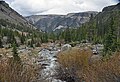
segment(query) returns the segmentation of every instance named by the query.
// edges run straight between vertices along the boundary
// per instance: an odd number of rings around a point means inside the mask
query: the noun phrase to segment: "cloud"
[[[103,7],[117,3],[117,0],[6,0],[10,5],[13,8],[21,14],[25,16],[28,15],[34,15],[32,14],[36,15],[37,13],[37,15],[42,14],[65,14],[75,12],[93,11],[101,11]]]

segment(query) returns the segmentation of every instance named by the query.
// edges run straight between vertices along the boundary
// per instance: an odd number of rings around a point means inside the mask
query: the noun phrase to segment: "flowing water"
[[[39,58],[40,56],[39,62],[40,66],[41,64],[43,68],[40,74],[41,76],[40,77],[44,80],[46,81],[44,82],[64,82],[66,81],[62,81],[58,79],[57,80],[55,75],[57,74],[56,68],[58,68],[59,64],[57,61],[57,60],[56,56],[59,51],[60,50],[56,50],[52,49],[54,50],[42,49],[39,53]]]

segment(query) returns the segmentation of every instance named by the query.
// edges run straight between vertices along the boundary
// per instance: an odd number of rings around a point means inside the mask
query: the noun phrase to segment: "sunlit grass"
[[[35,68],[31,65],[32,66],[28,65],[23,65],[19,63],[15,62],[14,63],[12,59],[4,59],[6,60],[1,60],[0,63],[0,82],[31,82],[35,80],[36,78],[36,72]]]

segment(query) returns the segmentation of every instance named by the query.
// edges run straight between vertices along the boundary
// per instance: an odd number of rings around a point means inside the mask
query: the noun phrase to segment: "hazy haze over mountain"
[[[64,15],[68,13],[84,12],[85,11],[101,11],[103,7],[110,5],[112,5],[118,3],[118,0],[4,0],[7,1],[10,5],[11,7],[21,14],[25,16],[31,15],[35,14],[33,15],[38,15],[53,14],[63,14],[61,15],[65,14]]]

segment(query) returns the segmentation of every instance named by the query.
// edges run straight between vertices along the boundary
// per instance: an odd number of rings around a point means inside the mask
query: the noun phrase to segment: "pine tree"
[[[18,54],[17,51],[17,47],[15,43],[13,43],[12,47],[13,45],[13,54]]]
[[[31,47],[35,47],[32,45],[34,44],[34,40],[32,36],[30,47],[31,45]]]
[[[21,42],[21,44],[24,44],[25,40],[25,37],[22,31],[22,34],[20,38]]]
[[[0,48],[3,48],[3,46],[1,38],[0,39]]]
[[[52,32],[49,34],[49,38],[53,40],[54,42],[56,40],[54,32]]]
[[[48,42],[48,35],[45,31],[45,33],[43,33],[41,38],[41,42],[44,43]]]
[[[68,27],[65,32],[65,36],[64,39],[65,37],[65,42],[71,42],[71,36],[69,27]]]
[[[108,53],[111,54],[111,52],[115,52],[117,48],[117,34],[116,34],[116,31],[114,26],[114,20],[113,17],[111,18],[111,22],[110,22],[110,28],[109,28],[108,34],[106,36],[105,40],[104,40],[104,51],[106,55]],[[110,52],[110,53],[109,52]]]
[[[12,44],[13,50],[12,49],[14,61],[19,62],[20,62],[20,57],[18,55],[17,51],[17,47],[15,43]]]

